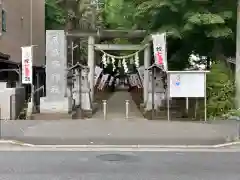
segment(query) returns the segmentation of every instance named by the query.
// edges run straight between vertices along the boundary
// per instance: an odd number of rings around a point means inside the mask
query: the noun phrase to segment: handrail
[[[40,87],[34,91],[34,94],[39,91],[42,90],[43,90],[43,93],[45,93],[45,90],[44,85]]]
[[[34,96],[36,92],[39,92],[40,90],[43,90],[43,93],[45,93],[45,88],[44,88],[44,85],[36,89],[33,93]],[[27,107],[29,102],[31,102],[32,95],[28,98],[28,100],[27,100]],[[35,107],[34,102],[32,102],[33,103],[33,107]],[[20,117],[21,113],[18,115],[18,118]],[[27,108],[28,108],[28,107]],[[27,115],[26,116],[27,116]],[[26,117],[27,118],[27,117]]]

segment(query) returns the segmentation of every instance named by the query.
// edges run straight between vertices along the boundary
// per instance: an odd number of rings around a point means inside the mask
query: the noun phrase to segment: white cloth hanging
[[[98,66],[96,66],[95,69],[94,80],[96,81],[94,82],[95,84],[94,83],[95,87],[101,74],[103,70],[103,69]]]
[[[112,75],[109,81],[109,86],[112,86],[114,79],[114,77]]]
[[[101,88],[102,90],[106,85],[107,81],[110,75],[108,74],[106,74],[105,77],[103,85]]]
[[[120,79],[118,77],[116,80],[116,86],[118,86],[120,82]]]
[[[129,80],[130,86],[134,86],[132,76],[131,74],[129,77]]]
[[[106,74],[102,76],[101,81],[98,87],[99,90],[103,90],[103,89],[105,86],[107,80],[109,76],[109,74]]]
[[[136,75],[137,87],[139,88],[143,88],[142,85],[141,81],[137,73]]]

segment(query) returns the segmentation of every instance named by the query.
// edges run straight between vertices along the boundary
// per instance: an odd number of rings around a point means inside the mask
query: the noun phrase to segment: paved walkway
[[[126,100],[129,100],[129,118],[131,119],[144,120],[144,118],[142,114],[139,110],[132,98],[130,93],[127,91],[118,91],[114,93],[107,102],[107,119],[110,120],[125,120],[126,114]],[[102,106],[101,109],[92,117],[95,118],[102,118],[103,120],[103,111]]]
[[[43,121],[45,120],[37,121],[28,120],[8,121],[2,121],[1,126],[1,134],[3,139],[13,139],[35,144],[66,144],[70,145],[79,144],[92,144],[99,145],[103,144],[108,145],[138,145],[136,144],[145,145],[210,145],[224,143],[228,137],[234,138],[237,134],[237,128],[236,124],[212,124],[188,122],[178,122],[156,121],[111,121],[107,120],[105,121],[97,119],[91,119],[87,120],[62,120]]]

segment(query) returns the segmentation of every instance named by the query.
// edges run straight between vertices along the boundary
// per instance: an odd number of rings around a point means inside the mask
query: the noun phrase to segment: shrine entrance
[[[97,113],[93,115],[94,118],[98,118],[114,120],[119,120],[132,119],[143,120],[144,117],[139,108],[139,103],[142,102],[142,88],[143,90],[142,80],[138,71],[140,64],[140,60],[139,56],[146,47],[146,45],[140,46],[136,49],[138,47],[133,47],[129,46],[128,49],[132,48],[131,50],[136,52],[127,54],[128,55],[119,56],[108,53],[108,50],[111,49],[111,45],[108,46],[105,51],[103,46],[102,50],[98,44],[94,49],[101,52],[102,57],[101,62],[98,67],[101,71],[100,77],[96,79],[95,88],[97,94],[100,91],[108,91],[112,94],[109,99],[104,99],[101,107]],[[115,44],[115,50],[119,51],[123,50],[124,46],[123,45],[117,50]],[[137,101],[136,96],[138,99]]]
[[[206,108],[206,91],[205,89],[206,79],[202,72],[182,72],[182,77],[180,79],[180,72],[172,72],[167,70],[166,33],[152,35],[148,36],[139,44],[101,44],[102,40],[106,41],[112,38],[120,37],[125,38],[142,38],[146,35],[146,31],[125,31],[105,30],[93,32],[65,32],[62,30],[49,30],[46,34],[46,97],[40,98],[40,114],[35,116],[34,119],[46,119],[47,116],[53,119],[53,114],[55,119],[72,118],[72,114],[80,108],[80,115],[83,112],[85,118],[88,111],[87,117],[93,117],[99,119],[122,119],[126,118],[135,119],[143,119],[147,113],[154,115],[158,114],[159,119],[171,119],[185,116],[185,114],[189,115],[191,104],[189,107],[189,98],[200,98],[205,97],[204,103]],[[87,39],[87,56],[83,59],[74,57],[73,52],[75,48],[82,46],[80,42],[77,46],[72,43],[72,46],[66,45],[66,39],[71,42],[74,37],[77,42],[78,39],[83,38]],[[188,84],[193,84],[186,80],[195,77],[197,78],[193,82],[201,82],[201,87],[197,91]],[[183,114],[181,109],[182,105],[171,98],[180,98],[186,101],[186,109]],[[109,87],[113,93],[107,98],[99,93],[103,91]],[[121,56],[115,51],[131,51],[129,54]],[[66,55],[66,50],[71,49],[71,62]],[[190,94],[193,92],[198,92],[198,94]],[[68,70],[72,75],[67,74]],[[195,76],[192,73],[199,73]],[[95,109],[99,110],[94,114]],[[198,103],[196,99],[196,109]],[[152,115],[150,119],[155,119]]]
[[[88,80],[89,94],[92,111],[93,112],[97,94],[102,91],[108,90],[112,95],[108,98],[100,97],[101,101],[98,101],[98,108],[97,112],[93,114],[93,118],[98,118],[107,119],[123,119],[127,118],[132,119],[144,119],[143,113],[148,105],[151,101],[149,94],[150,71],[149,68],[151,65],[156,63],[154,58],[152,58],[151,51],[153,38],[152,35],[148,36],[144,30],[132,30],[128,31],[120,30],[100,30],[102,31],[90,32],[83,32],[75,31],[66,33],[67,38],[73,39],[74,38],[88,38],[87,53],[87,65],[89,70],[88,75]],[[121,37],[119,38],[138,39],[145,39],[139,44],[102,44],[100,42]],[[119,51],[129,51],[128,55],[119,56]],[[161,39],[165,40],[165,34],[161,34]],[[159,46],[165,46],[165,44],[161,42]],[[74,44],[72,47],[72,52],[74,49]]]

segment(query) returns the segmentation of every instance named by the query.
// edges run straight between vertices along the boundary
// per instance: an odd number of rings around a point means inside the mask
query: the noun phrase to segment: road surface
[[[0,179],[3,180],[65,180],[157,180],[161,179],[166,180],[228,180],[226,179],[236,180],[240,179],[240,152],[72,152],[12,152],[0,152]]]

